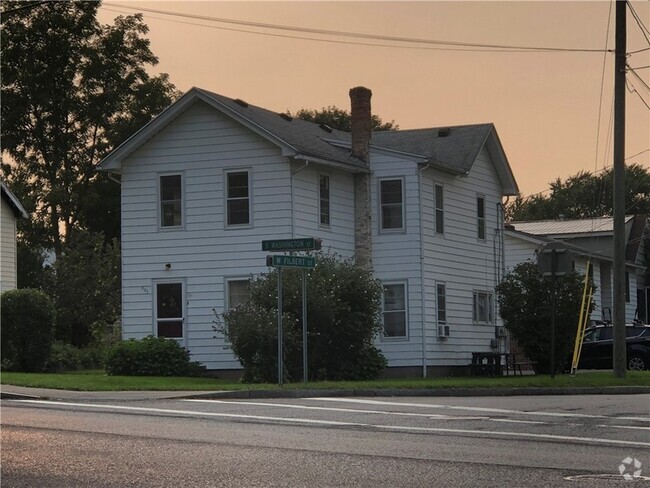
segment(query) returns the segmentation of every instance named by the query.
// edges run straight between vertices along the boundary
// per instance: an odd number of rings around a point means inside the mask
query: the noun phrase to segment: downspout
[[[291,164],[290,169],[291,174],[290,183],[291,215],[291,237],[295,239],[295,210],[294,187],[294,175],[309,165],[309,161],[305,160],[303,165],[298,168],[295,171],[291,170]]]
[[[424,222],[423,201],[422,180],[422,173],[431,166],[427,163],[418,169],[419,204],[420,228],[420,260],[421,282],[421,319],[422,341],[422,377],[427,378],[427,358],[426,354],[427,350],[426,337],[426,326],[425,315],[426,311],[425,302],[425,295],[424,291],[425,287],[424,274],[424,234],[423,230]]]

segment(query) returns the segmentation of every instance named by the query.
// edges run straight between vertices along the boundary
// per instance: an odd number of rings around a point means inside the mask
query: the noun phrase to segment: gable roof
[[[611,235],[613,232],[613,217],[600,217],[598,218],[566,220],[515,221],[508,223],[516,229],[516,230],[535,235],[557,236],[564,238],[574,237],[601,236]],[[625,220],[626,225],[635,217],[626,215]]]
[[[1,190],[2,198],[10,207],[17,218],[27,218],[30,217],[16,196],[11,192],[7,186],[4,181],[0,181]]]
[[[360,160],[352,156],[349,151],[351,134],[297,118],[293,118],[206,90],[195,87],[123,143],[99,163],[98,170],[119,170],[123,160],[197,101],[201,100],[250,129],[282,149],[282,155],[342,167],[353,172],[367,172],[367,166]],[[476,160],[481,149],[485,146],[489,152],[506,195],[518,195],[518,188],[493,124],[479,124],[440,129],[436,128],[379,132],[373,132],[370,151],[392,151],[417,162],[425,162],[436,168],[458,175],[467,174]],[[448,136],[442,136],[440,131],[447,131]]]

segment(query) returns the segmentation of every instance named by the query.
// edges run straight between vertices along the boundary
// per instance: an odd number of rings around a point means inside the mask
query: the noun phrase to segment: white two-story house
[[[401,374],[431,375],[449,372],[450,368],[467,367],[473,352],[504,348],[493,289],[504,272],[502,197],[518,193],[517,185],[493,124],[370,133],[370,90],[360,87],[351,90],[353,134],[277,113],[195,87],[101,161],[99,170],[120,174],[122,211],[123,338],[140,338],[150,334],[176,338],[211,370],[238,370],[240,366],[222,337],[214,337],[212,310],[223,311],[246,299],[246,280],[267,270],[261,240],[307,237],[322,238],[323,247],[371,268],[384,287],[383,309],[384,333],[376,340],[393,370]]]

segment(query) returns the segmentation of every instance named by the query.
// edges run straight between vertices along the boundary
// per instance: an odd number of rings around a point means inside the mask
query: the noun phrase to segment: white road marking
[[[645,422],[650,422],[650,417],[612,417],[618,420],[627,420]]]
[[[426,404],[384,401],[374,400],[342,398],[312,397],[305,400],[336,402],[357,403],[373,405],[403,406],[422,408],[447,409],[484,412],[489,413],[500,413],[516,415],[544,416],[574,418],[597,418],[604,419],[617,417],[612,417],[603,415],[557,412],[527,411],[496,408],[460,406],[439,404]],[[633,417],[623,418],[630,421],[637,419]]]
[[[610,428],[617,428],[635,430],[650,430],[650,427],[634,426],[613,425],[601,424],[602,425],[597,425],[597,427]]]
[[[423,427],[397,426],[307,419],[301,418],[290,418],[219,413],[183,410],[125,406],[120,405],[92,404],[37,400],[8,400],[8,402],[23,404],[48,405],[90,408],[104,410],[141,412],[188,415],[204,417],[234,418],[238,419],[261,420],[308,425],[343,426],[371,428],[392,431],[432,433],[467,434],[483,436],[488,435],[506,437],[516,437],[526,439],[543,439],[555,441],[566,441],[583,442],[607,445],[621,445],[641,447],[650,447],[650,442],[631,441],[585,437],[564,436],[549,434],[497,431],[492,431]]]
[[[209,403],[245,405],[272,407],[279,407],[293,409],[315,410],[337,412],[351,413],[374,414],[399,416],[424,417],[432,419],[451,420],[484,420],[490,418],[485,416],[459,416],[441,415],[425,413],[396,412],[377,410],[351,409],[344,408],[311,406],[290,404],[259,402],[239,401],[230,401],[211,399],[184,399],[185,402]]]
[[[489,418],[489,420],[496,422],[514,423],[533,424],[548,424],[548,422],[540,421],[519,420],[513,419],[493,418]]]

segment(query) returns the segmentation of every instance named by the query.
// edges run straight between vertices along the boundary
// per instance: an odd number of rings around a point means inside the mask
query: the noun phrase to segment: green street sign
[[[296,251],[319,250],[321,249],[322,243],[321,239],[311,238],[300,238],[296,239],[266,240],[262,241],[262,251]]]
[[[314,257],[302,256],[272,255],[274,256],[267,256],[267,266],[286,268],[314,268],[316,264],[316,260]]]

